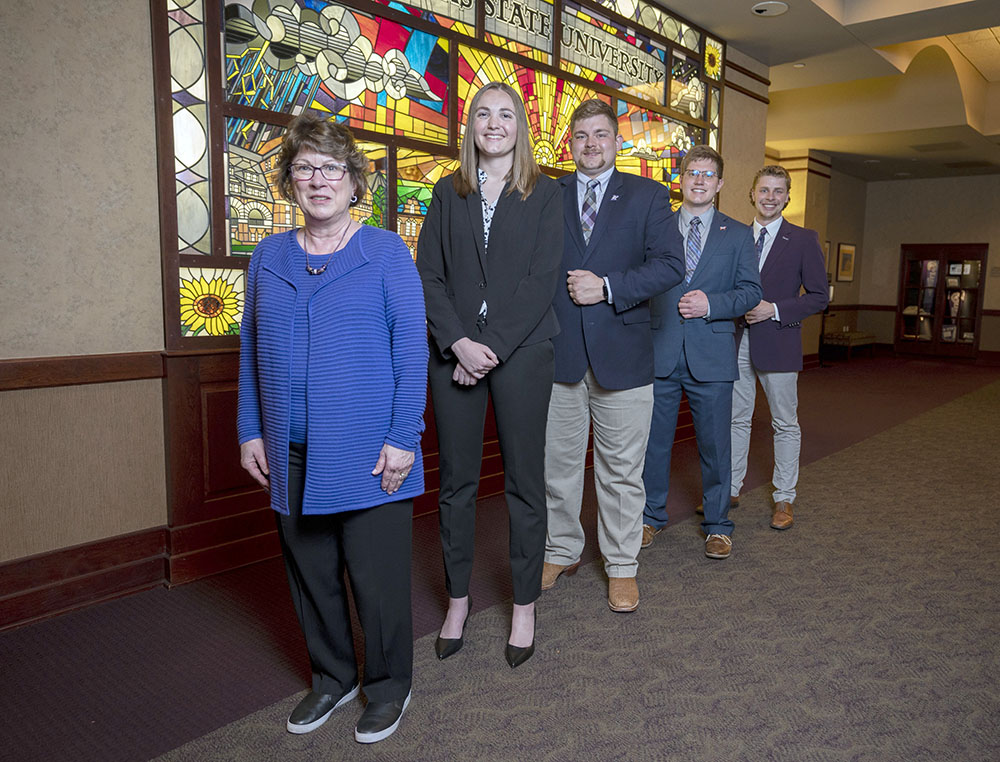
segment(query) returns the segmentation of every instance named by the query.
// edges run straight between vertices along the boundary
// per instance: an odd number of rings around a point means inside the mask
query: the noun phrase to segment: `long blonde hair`
[[[465,132],[459,154],[460,162],[460,169],[452,175],[456,192],[463,198],[478,190],[478,180],[477,173],[479,152],[475,142],[470,123],[476,112],[483,95],[492,90],[498,90],[508,95],[512,101],[517,131],[513,153],[513,163],[507,178],[509,185],[508,194],[516,190],[520,192],[522,200],[530,196],[541,173],[534,158],[529,135],[529,128],[523,101],[517,92],[507,84],[499,82],[490,82],[483,86],[468,103],[465,126]]]

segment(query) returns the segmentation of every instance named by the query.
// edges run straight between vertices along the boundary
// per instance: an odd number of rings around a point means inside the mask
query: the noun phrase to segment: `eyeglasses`
[[[338,181],[343,179],[347,172],[347,166],[332,163],[324,165],[321,167],[316,167],[306,163],[299,163],[290,165],[290,171],[294,180],[303,181],[311,180],[318,169],[327,181]]]
[[[695,169],[693,170],[689,169],[684,173],[688,176],[695,179],[702,177],[709,179],[716,177],[720,177],[720,175],[717,171],[711,170],[699,170]]]

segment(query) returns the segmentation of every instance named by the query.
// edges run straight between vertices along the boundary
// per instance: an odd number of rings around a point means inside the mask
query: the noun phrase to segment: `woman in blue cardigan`
[[[412,627],[410,597],[412,499],[424,491],[420,446],[426,390],[427,341],[421,284],[409,251],[397,234],[357,223],[348,211],[365,194],[367,162],[347,128],[308,113],[293,119],[283,141],[278,167],[278,190],[299,205],[306,226],[267,237],[256,247],[249,266],[241,342],[238,425],[242,465],[271,495],[293,600],[306,641],[313,673],[312,689],[288,717],[287,730],[304,734],[322,725],[334,710],[356,697],[360,689],[344,577],[346,568],[365,637],[364,693],[369,700],[354,733],[360,743],[376,742],[394,732],[409,701],[412,670]]]

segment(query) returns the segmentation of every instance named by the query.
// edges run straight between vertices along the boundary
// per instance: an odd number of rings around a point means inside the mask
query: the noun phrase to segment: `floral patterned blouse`
[[[484,247],[488,248],[491,224],[498,199],[491,204],[488,201],[483,191],[483,184],[488,180],[488,175],[484,170],[477,168],[480,195],[482,200],[484,235]]]
[[[488,177],[487,173],[480,168],[477,168],[479,191],[482,201],[484,236],[484,249],[488,249],[491,224],[499,197],[492,203],[488,202],[483,189],[483,185],[487,181]],[[479,321],[484,326],[487,314],[487,302],[484,300],[481,305],[479,312]]]

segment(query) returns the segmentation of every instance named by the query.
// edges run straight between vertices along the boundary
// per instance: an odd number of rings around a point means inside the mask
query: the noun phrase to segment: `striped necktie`
[[[756,242],[756,252],[758,260],[758,265],[760,265],[761,258],[763,253],[765,242],[765,238],[767,234],[767,229],[762,227]]]
[[[690,223],[686,245],[685,258],[685,283],[690,282],[699,261],[701,254],[701,237],[700,226],[701,222],[698,217],[693,217]]]
[[[583,235],[585,243],[589,244],[590,239],[598,212],[597,197],[598,180],[592,180],[588,182],[582,208],[581,223]]]

